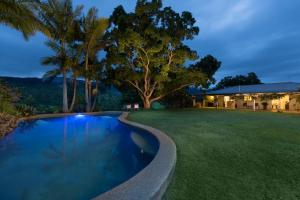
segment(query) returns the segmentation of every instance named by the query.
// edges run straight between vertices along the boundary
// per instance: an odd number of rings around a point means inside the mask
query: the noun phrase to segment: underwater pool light
[[[78,118],[82,118],[86,116],[82,114],[81,114],[76,114],[75,117]]]

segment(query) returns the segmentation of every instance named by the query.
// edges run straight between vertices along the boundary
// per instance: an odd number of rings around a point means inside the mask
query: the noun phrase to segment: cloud
[[[251,18],[255,12],[255,10],[250,0],[242,0],[244,1],[240,1],[237,3],[232,5],[228,8],[225,8],[221,14],[217,16],[211,21],[211,25],[208,25],[208,30],[214,32],[221,31],[224,29],[240,27],[244,25],[247,21],[251,19]]]

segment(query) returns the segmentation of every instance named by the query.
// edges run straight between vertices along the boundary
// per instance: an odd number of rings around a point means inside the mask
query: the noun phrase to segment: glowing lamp
[[[76,118],[82,118],[86,115],[80,114],[75,115]]]

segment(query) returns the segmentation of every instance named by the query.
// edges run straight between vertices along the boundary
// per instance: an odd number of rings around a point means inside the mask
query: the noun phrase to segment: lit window
[[[213,102],[215,100],[214,96],[207,96],[207,101],[209,102]]]
[[[229,100],[230,102],[230,97],[229,96],[225,96],[224,99],[224,101],[228,102]]]
[[[244,97],[244,101],[252,101],[252,97],[248,95],[245,95]]]

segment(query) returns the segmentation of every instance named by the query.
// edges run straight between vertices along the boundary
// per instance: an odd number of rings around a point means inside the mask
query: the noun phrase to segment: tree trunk
[[[92,109],[90,110],[94,111],[95,109],[96,104],[98,95],[99,93],[99,88],[98,90],[99,85],[98,81],[96,81],[96,85],[95,89],[96,91],[95,96],[93,102]]]
[[[88,86],[89,93],[88,91],[89,97],[88,98],[90,107],[90,111],[91,111],[92,103],[92,82],[90,79]]]
[[[67,85],[67,81],[66,72],[63,72],[63,108],[62,108],[64,113],[68,112],[68,96]]]
[[[144,109],[150,109],[151,108],[151,104],[149,98],[145,98],[143,99]]]
[[[90,96],[89,93],[89,81],[86,77],[85,84],[85,96],[86,108],[86,112],[90,112],[91,109],[89,97]]]
[[[77,87],[77,79],[78,78],[74,77],[73,84],[73,95],[71,105],[69,109],[69,112],[72,112],[73,111],[76,99]]]
[[[89,79],[87,76],[88,76],[89,65],[88,61],[89,57],[88,51],[85,56],[85,73],[86,71],[85,78],[85,96],[86,108],[86,112],[90,112],[91,108],[90,100],[89,87],[90,80]]]

